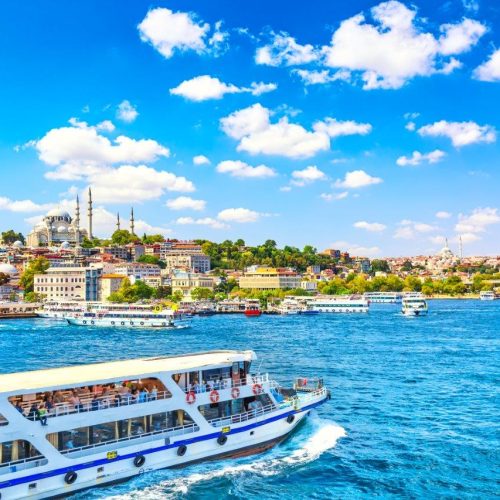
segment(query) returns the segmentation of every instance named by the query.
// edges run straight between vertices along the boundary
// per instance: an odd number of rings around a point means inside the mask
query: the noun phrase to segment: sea
[[[170,355],[214,349],[254,349],[259,358],[253,368],[270,374],[282,384],[291,384],[296,376],[322,377],[332,393],[332,400],[317,409],[289,439],[266,453],[240,459],[208,462],[182,468],[147,473],[119,485],[97,488],[75,495],[72,499],[259,499],[440,498],[500,498],[500,384],[500,301],[456,300],[430,300],[428,317],[402,317],[399,305],[373,305],[368,314],[327,314],[312,316],[266,316],[247,318],[241,315],[222,315],[194,318],[190,329],[172,331],[101,329],[72,326],[50,319],[0,320],[0,372],[11,372],[147,356]]]

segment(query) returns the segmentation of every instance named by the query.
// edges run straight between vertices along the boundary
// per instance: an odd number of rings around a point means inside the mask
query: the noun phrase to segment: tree
[[[371,264],[372,272],[378,272],[376,271],[385,272],[390,272],[390,267],[387,261],[385,260],[379,259],[375,259],[371,261]]]
[[[402,264],[401,270],[407,272],[411,272],[413,268],[411,261],[407,260]]]
[[[8,245],[12,245],[15,241],[20,241],[24,244],[25,243],[25,239],[22,233],[17,233],[12,229],[9,230],[1,233],[1,238],[4,243]]]
[[[172,294],[172,301],[176,303],[177,303],[183,300],[184,297],[182,292],[178,290]]]
[[[0,285],[3,285],[9,282],[11,276],[5,273],[0,273]]]
[[[194,300],[209,300],[214,298],[214,293],[211,289],[202,287],[195,287],[191,292],[191,298]]]
[[[160,268],[165,269],[166,265],[165,262],[161,261],[159,257],[152,255],[141,255],[137,260],[137,262],[152,264],[158,265]]]
[[[49,261],[43,257],[38,257],[30,262],[25,270],[21,276],[20,280],[20,284],[23,289],[25,294],[34,291],[34,278],[35,274],[45,274],[50,265]]]
[[[142,242],[145,244],[151,244],[158,243],[166,241],[165,240],[164,236],[160,234],[148,235],[144,234],[142,238]]]
[[[24,294],[24,301],[27,302],[33,303],[34,302],[40,302],[44,297],[44,295],[43,294],[39,294],[32,291]]]
[[[127,230],[116,230],[112,235],[111,240],[113,244],[118,245],[125,245],[134,242],[140,241],[138,237],[134,234],[132,234]]]
[[[160,286],[154,290],[153,297],[156,299],[165,299],[171,296],[172,292],[172,287],[170,286]]]

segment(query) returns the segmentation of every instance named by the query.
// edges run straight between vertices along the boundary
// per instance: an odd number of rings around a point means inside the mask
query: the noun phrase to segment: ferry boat
[[[428,311],[427,301],[425,299],[422,295],[414,296],[416,295],[405,295],[402,300],[402,313],[406,316],[418,316],[427,315]]]
[[[349,296],[344,297],[322,297],[316,298],[309,303],[312,311],[316,311],[322,313],[368,313],[369,309],[369,303],[367,299],[363,297]]]
[[[110,310],[90,311],[74,314],[66,317],[67,322],[71,325],[82,326],[136,328],[186,328],[190,326],[189,322],[179,314],[172,310],[150,310],[146,311],[129,309],[122,311]]]
[[[365,292],[364,297],[371,303],[395,303],[397,304],[402,302],[402,294],[398,292]]]
[[[282,302],[277,308],[277,312],[282,315],[296,315],[300,314],[303,308],[296,300],[290,299],[285,298]]]
[[[80,490],[127,479],[149,471],[223,457],[239,457],[265,451],[286,438],[313,409],[330,399],[321,379],[311,380],[299,378],[292,388],[283,388],[266,374],[252,374],[251,367],[256,358],[254,351],[235,351],[225,350],[173,356],[130,360],[0,375],[0,494],[2,499],[45,498],[70,495]]]
[[[245,306],[244,314],[248,317],[256,317],[261,316],[262,312],[260,308],[260,301],[257,299],[253,300],[252,298],[252,300],[248,300]]]
[[[497,298],[495,292],[493,291],[481,291],[480,294],[480,300],[487,301],[494,300]]]
[[[77,313],[82,312],[85,308],[85,303],[73,301],[66,301],[60,302],[52,301],[48,301],[39,309],[35,311],[38,317],[50,319],[54,319],[63,320],[68,316]]]

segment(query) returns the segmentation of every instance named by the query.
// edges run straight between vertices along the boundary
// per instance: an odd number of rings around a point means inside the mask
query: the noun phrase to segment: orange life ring
[[[237,399],[239,397],[240,393],[240,389],[237,387],[233,387],[231,394],[233,399]]]
[[[254,394],[257,395],[261,394],[262,392],[262,385],[257,383],[253,385],[252,389]]]
[[[212,390],[210,393],[210,401],[213,403],[218,403],[220,396],[217,390]]]
[[[196,396],[194,392],[193,391],[189,391],[186,395],[186,402],[189,404],[193,404],[196,400]]]

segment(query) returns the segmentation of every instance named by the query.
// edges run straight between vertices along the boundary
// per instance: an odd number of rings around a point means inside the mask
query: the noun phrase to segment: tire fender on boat
[[[179,456],[183,456],[185,455],[187,450],[187,446],[186,445],[182,445],[177,448],[177,455]]]
[[[295,415],[288,415],[287,420],[286,418],[287,423],[291,424],[293,423],[295,419]]]
[[[227,436],[223,434],[220,434],[217,439],[217,443],[222,446],[223,445],[227,442]]]
[[[146,460],[146,459],[143,455],[139,455],[135,457],[133,461],[134,466],[138,467],[138,468],[143,466]]]
[[[76,480],[78,476],[78,474],[74,471],[70,471],[66,473],[64,477],[64,481],[68,484],[73,484]]]

